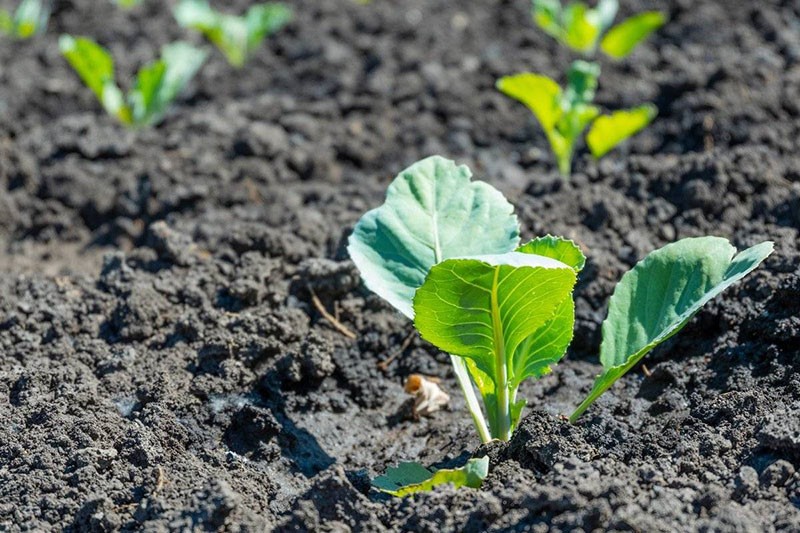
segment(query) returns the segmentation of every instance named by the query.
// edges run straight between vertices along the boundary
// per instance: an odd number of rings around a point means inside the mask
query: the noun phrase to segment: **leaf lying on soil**
[[[488,473],[489,457],[475,459],[471,459],[462,467],[454,469],[429,470],[418,463],[404,462],[395,467],[388,468],[385,474],[374,479],[372,484],[378,490],[398,497],[402,497],[416,493],[430,491],[437,486],[444,484],[451,483],[457,488],[464,486],[479,489]]]

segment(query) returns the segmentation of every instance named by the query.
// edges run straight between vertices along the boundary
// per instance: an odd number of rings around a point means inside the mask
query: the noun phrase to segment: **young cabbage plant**
[[[655,11],[644,12],[633,16],[616,25],[611,27],[618,10],[618,0],[599,0],[593,9],[582,1],[573,1],[563,7],[560,0],[532,0],[532,12],[534,20],[541,29],[566,46],[589,57],[594,56],[599,45],[600,49],[614,59],[621,59],[631,53],[635,47],[665,23],[665,18],[662,13]]]
[[[773,251],[773,242],[763,242],[739,253],[726,239],[717,237],[685,238],[653,252],[623,276],[610,300],[608,315],[602,326],[603,338],[600,349],[600,360],[604,371],[597,377],[592,391],[569,418],[574,423],[592,403],[654,348],[680,331],[703,306],[727,288],[739,281],[761,264]]]
[[[506,95],[523,103],[536,117],[547,137],[561,174],[566,177],[571,173],[572,162],[577,142],[585,130],[589,128],[586,138],[587,145],[595,158],[600,158],[626,139],[636,134],[649,124],[657,114],[655,106],[648,104],[628,110],[622,110],[603,115],[594,102],[600,71],[599,64],[578,60],[572,64],[567,76],[567,86],[563,89],[552,79],[544,75],[525,73],[504,77],[497,81],[497,88]]]
[[[252,52],[260,46],[264,38],[274,33],[287,24],[292,19],[292,10],[285,5],[278,3],[264,3],[251,6],[243,16],[237,16],[221,13],[213,9],[206,0],[182,0],[175,10],[174,14],[176,19],[181,26],[199,31],[222,51],[230,64],[236,67],[242,67]]]
[[[46,29],[50,14],[51,9],[50,2],[46,0],[22,0],[13,14],[10,11],[0,8],[0,32],[16,39],[26,39],[41,33]]]
[[[106,111],[125,125],[137,127],[157,124],[163,119],[168,107],[192,78],[204,62],[207,55],[205,51],[183,42],[176,42],[163,47],[161,58],[142,67],[137,74],[134,85],[125,96],[116,81],[113,58],[107,50],[88,38],[65,35],[60,38],[59,45],[62,53],[86,85],[95,95]]]
[[[573,243],[548,236],[519,247],[519,228],[512,207],[500,192],[483,182],[472,182],[470,169],[435,155],[417,163],[400,173],[388,189],[385,205],[366,213],[356,225],[347,248],[367,287],[414,321],[423,337],[448,352],[480,438],[485,442],[493,438],[508,439],[515,426],[524,403],[516,399],[517,388],[524,379],[549,372],[549,366],[561,358],[571,338],[574,315],[571,294],[577,271],[583,266],[583,256]],[[489,418],[488,425],[473,387],[478,386]]]

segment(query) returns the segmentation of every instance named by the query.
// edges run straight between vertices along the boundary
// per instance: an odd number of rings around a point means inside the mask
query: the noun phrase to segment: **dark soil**
[[[203,530],[416,531],[799,531],[800,515],[800,5],[795,1],[623,0],[623,15],[656,6],[668,12],[671,22],[624,63],[604,62],[599,99],[609,109],[653,100],[661,113],[652,127],[598,163],[581,154],[569,182],[558,178],[541,132],[525,109],[492,89],[496,77],[526,69],[559,76],[571,57],[531,24],[527,0],[377,0],[366,6],[350,0],[296,0],[296,21],[260,49],[246,69],[235,72],[217,52],[159,128],[129,133],[106,117],[57,51],[59,33],[89,34],[112,48],[123,83],[167,41],[192,37],[175,26],[165,2],[148,1],[130,13],[96,0],[58,0],[47,35],[28,42],[0,41],[0,529],[11,531]],[[507,194],[520,212],[524,238],[551,232],[576,239],[590,258],[577,289],[577,326],[574,347],[552,375],[523,388],[531,406],[511,443],[480,446],[444,355],[412,336],[409,322],[364,289],[342,245],[359,215],[380,203],[394,173],[430,153],[455,158]],[[777,251],[760,270],[706,307],[677,338],[655,352],[596,403],[575,427],[559,420],[586,395],[597,369],[598,332],[608,297],[620,275],[649,251],[677,238],[708,234],[725,236],[741,248],[771,238]],[[370,491],[369,479],[402,459],[446,466],[488,452],[493,467],[481,491],[445,488],[401,501]],[[440,376],[453,398],[452,410],[416,422],[409,418],[403,380],[412,372]],[[332,328],[312,305],[309,288],[358,335],[353,341]]]

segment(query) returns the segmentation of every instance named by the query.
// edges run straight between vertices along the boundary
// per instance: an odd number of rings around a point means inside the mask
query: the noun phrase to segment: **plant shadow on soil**
[[[660,110],[655,124],[598,163],[582,152],[569,182],[557,176],[541,132],[527,111],[493,89],[496,77],[528,69],[558,77],[571,58],[530,22],[527,0],[408,0],[403,2],[293,1],[295,21],[259,49],[246,69],[233,72],[216,51],[161,127],[127,132],[108,119],[59,54],[55,43],[60,32],[93,36],[111,48],[124,80],[168,41],[194,37],[176,26],[165,3],[149,2],[131,12],[88,0],[57,1],[47,35],[29,42],[0,42],[0,417],[0,527],[12,531],[217,530],[341,531],[800,530],[800,251],[800,35],[794,25],[800,13],[795,2],[622,1],[623,16],[653,7],[666,11],[671,21],[624,63],[604,62],[598,102],[612,110],[652,100]],[[576,240],[590,258],[576,290],[576,333],[571,352],[552,374],[520,390],[531,405],[510,444],[479,444],[445,356],[412,335],[410,323],[364,289],[342,245],[360,214],[379,204],[394,173],[435,152],[457,160],[503,191],[516,205],[525,238],[552,232]],[[570,412],[592,385],[606,302],[620,276],[648,252],[675,239],[706,234],[725,236],[741,248],[770,238],[777,249],[761,269],[706,307],[679,336],[653,353],[571,426],[556,415]],[[489,454],[493,466],[481,490],[442,489],[404,500],[371,491],[368,480],[401,460],[451,467],[471,454]],[[440,377],[453,399],[449,410],[415,421],[408,417],[403,381],[411,372]],[[313,306],[308,288],[357,336],[353,341],[332,328]]]

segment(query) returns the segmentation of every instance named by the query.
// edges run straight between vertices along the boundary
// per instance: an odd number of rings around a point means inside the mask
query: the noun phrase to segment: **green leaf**
[[[50,4],[39,0],[23,0],[14,13],[13,22],[13,28],[12,32],[15,37],[19,39],[25,39],[42,32],[46,28],[50,13]]]
[[[276,3],[266,3],[253,6],[247,11],[246,18],[248,31],[247,44],[250,51],[254,50],[261,44],[265,37],[271,35],[279,30],[292,20],[292,10],[284,4]]]
[[[576,272],[580,272],[585,266],[586,259],[580,248],[571,240],[550,235],[536,238],[521,246],[517,250],[518,252],[543,256],[555,259],[573,268]]]
[[[652,11],[638,14],[629,18],[615,26],[605,35],[601,42],[601,49],[612,58],[619,59],[626,57],[637,45],[662,26],[666,21],[666,17],[660,12]]]
[[[581,60],[576,60],[571,65],[567,75],[567,89],[565,92],[562,107],[566,110],[580,104],[589,104],[593,102],[598,84],[598,80],[600,73],[600,65],[594,62],[589,62]]]
[[[566,331],[571,338],[572,319],[563,306],[565,300],[571,300],[571,292],[576,280],[576,271],[571,267],[552,258],[517,252],[447,260],[433,267],[414,297],[415,325],[423,338],[448,353],[471,359],[475,367],[492,380],[497,413],[489,417],[496,422],[491,427],[493,437],[507,440],[511,430],[511,399],[519,383],[527,377],[540,375],[549,371],[552,354],[538,339],[559,340]],[[486,387],[481,387],[481,376],[472,376],[487,401]],[[537,339],[529,342],[531,335]]]
[[[131,121],[130,111],[126,105],[121,91],[115,81],[114,66],[113,59],[106,49],[90,39],[82,37],[75,38],[68,35],[62,35],[59,40],[59,45],[61,52],[77,73],[86,86],[92,91],[108,113],[126,123]]]
[[[561,24],[562,12],[561,0],[532,0],[532,13],[535,23],[545,32],[561,41],[563,34],[563,29]]]
[[[505,253],[515,249],[519,242],[519,230],[512,206],[501,193],[486,183],[471,180],[471,171],[465,166],[458,166],[453,162],[437,155],[418,162],[401,172],[388,188],[385,204],[365,214],[357,224],[349,240],[348,251],[368,288],[386,300],[410,319],[414,317],[413,300],[415,292],[423,283],[433,265],[451,257]]]
[[[381,491],[398,497],[402,497],[416,493],[430,491],[437,486],[449,483],[458,488],[463,486],[478,489],[488,473],[489,457],[475,459],[471,459],[462,467],[455,469],[443,469],[435,471],[431,471],[416,463],[402,463],[396,467],[387,469],[386,474],[373,479],[373,486]]]
[[[162,55],[160,59],[144,66],[138,73],[136,83],[129,96],[133,112],[134,124],[139,125],[154,125],[162,120],[169,106],[177,97],[181,91],[189,82],[203,64],[207,56],[206,52],[187,43],[179,41],[165,46],[162,50]]]
[[[4,9],[0,8],[0,32],[7,35],[13,35],[14,29],[14,24],[12,15],[8,11]]]
[[[586,137],[587,144],[595,158],[600,158],[614,148],[620,143],[634,135],[646,127],[657,115],[658,109],[653,104],[646,104],[633,109],[617,111],[610,114],[598,117],[592,124]]]
[[[561,115],[561,102],[562,90],[556,82],[547,76],[530,73],[523,73],[504,77],[498,80],[496,85],[499,90],[508,96],[517,100],[525,105],[536,117],[545,132],[553,130]]]
[[[573,423],[592,402],[635,365],[652,349],[680,331],[703,305],[754,270],[773,250],[773,243],[765,242],[747,249],[736,255],[736,249],[725,239],[716,237],[685,238],[653,252],[623,276],[610,300],[608,316],[602,327],[603,337],[599,356],[604,370],[597,379],[591,393],[570,418]]]

